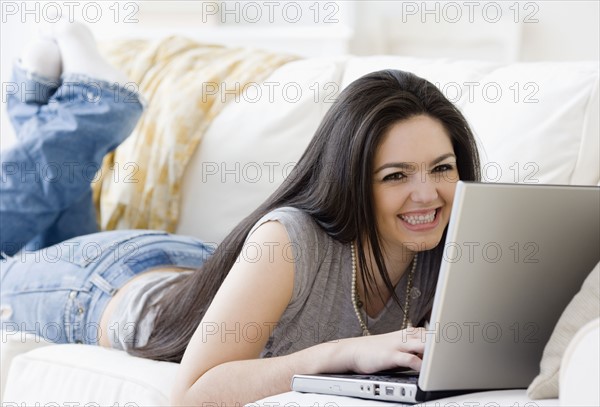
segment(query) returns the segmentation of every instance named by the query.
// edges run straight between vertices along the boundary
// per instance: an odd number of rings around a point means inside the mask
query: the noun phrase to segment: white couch
[[[499,64],[473,61],[427,60],[391,56],[369,57],[348,56],[302,60],[287,64],[275,71],[267,80],[274,91],[271,96],[265,88],[260,100],[241,99],[230,102],[212,124],[188,167],[184,181],[182,210],[178,232],[199,237],[212,242],[219,242],[231,227],[275,189],[300,155],[337,92],[357,77],[374,70],[393,68],[411,71],[437,84],[451,100],[455,101],[470,122],[480,143],[484,166],[484,177],[489,181],[600,185],[599,70],[597,62]],[[132,406],[166,405],[178,365],[135,358],[123,352],[82,345],[49,345],[31,337],[25,341],[20,334],[3,332],[2,357],[3,406],[72,404]],[[561,399],[530,401],[524,389],[479,393],[448,399],[430,405],[465,405],[548,406],[593,403],[597,398],[598,358],[598,323],[580,337],[563,361],[565,379],[561,381]],[[380,405],[363,400],[289,392],[263,400],[257,404],[280,406],[285,405]],[[581,386],[581,377],[596,384],[595,395]],[[594,356],[592,363],[581,358],[581,354]],[[300,93],[291,93],[290,88],[301,89]]]

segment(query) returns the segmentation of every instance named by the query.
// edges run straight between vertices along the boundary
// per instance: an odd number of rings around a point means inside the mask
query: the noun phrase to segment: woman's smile
[[[398,215],[398,217],[406,228],[412,231],[422,231],[432,229],[436,227],[439,223],[439,217],[435,215],[437,215],[439,208],[434,208],[430,210],[423,210],[408,212]]]

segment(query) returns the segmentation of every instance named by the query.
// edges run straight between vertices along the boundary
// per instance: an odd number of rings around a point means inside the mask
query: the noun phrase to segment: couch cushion
[[[51,345],[53,344],[32,333],[18,332],[15,330],[0,330],[1,341],[2,345],[0,347],[0,401],[3,400],[3,397],[9,370],[13,360],[19,355],[40,347]]]
[[[493,391],[474,393],[437,400],[417,405],[424,407],[463,407],[474,406],[481,407],[485,406],[504,407],[527,406],[545,407],[556,406],[559,404],[557,399],[539,400],[533,402],[526,395],[524,390],[504,390],[500,391]],[[293,392],[289,392],[283,394],[263,399],[249,404],[245,407],[254,407],[291,406],[302,407],[306,406],[357,407],[377,406],[384,407],[406,405],[379,401],[337,396],[313,394]]]
[[[169,406],[169,397],[178,365],[173,363],[161,362],[133,357],[122,351],[113,350],[87,345],[53,345],[31,351],[16,357],[13,361],[8,375],[6,391],[2,405],[13,403],[20,405],[66,405],[72,403],[104,405],[111,406],[117,403],[122,406]]]
[[[600,147],[598,143],[598,100],[598,63],[523,63],[500,67],[482,78],[478,90],[488,86],[489,94],[485,96],[480,94],[479,100],[465,105],[463,110],[481,143],[484,154],[484,176],[491,182],[505,182],[596,185],[600,177]],[[503,95],[496,100],[493,89],[497,89]]]
[[[280,184],[296,163],[311,139],[321,119],[338,93],[344,57],[303,60],[289,63],[280,68],[262,83],[237,100],[228,104],[214,120],[205,135],[202,143],[190,161],[183,180],[183,199],[177,233],[195,236],[209,242],[219,243],[233,227],[266,199]]]

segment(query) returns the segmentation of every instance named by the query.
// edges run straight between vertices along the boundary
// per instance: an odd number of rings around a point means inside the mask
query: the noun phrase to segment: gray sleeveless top
[[[350,246],[331,238],[316,222],[311,216],[295,208],[285,207],[270,212],[257,222],[249,234],[267,221],[278,221],[284,226],[288,234],[294,263],[294,286],[291,300],[279,321],[271,327],[271,335],[260,357],[267,357],[286,355],[323,342],[350,337],[360,336],[362,331],[353,307],[351,296],[352,261]],[[433,298],[428,298],[422,294],[431,292],[437,281],[437,270],[429,275],[427,265],[420,262],[414,275],[409,318],[415,324],[425,318],[431,309]],[[372,335],[390,332],[401,329],[404,313],[391,297],[383,311],[375,318],[367,317],[367,325]],[[406,291],[407,272],[396,286],[396,292],[403,305]]]
[[[330,237],[311,216],[296,208],[284,207],[272,211],[260,219],[250,231],[249,236],[261,225],[269,221],[278,221],[285,227],[290,241],[289,252],[294,263],[294,284],[292,297],[280,320],[260,326],[261,333],[270,335],[261,357],[283,356],[323,342],[362,335],[362,331],[353,307],[351,296],[352,261],[350,247]],[[111,331],[110,339],[112,347],[125,350],[145,345],[151,333],[157,311],[154,306],[165,292],[164,288],[180,273],[149,273],[146,278],[139,278],[112,315],[111,324],[122,328],[116,333]],[[418,324],[431,311],[433,296],[424,293],[433,293],[437,278],[437,268],[423,262],[420,258],[414,277],[409,317],[413,324]],[[375,318],[367,317],[367,324],[372,335],[400,330],[403,320],[403,310],[390,298],[384,310]],[[404,305],[407,280],[406,273],[396,287],[396,294]],[[150,312],[143,312],[147,306]]]
[[[108,323],[108,339],[112,348],[124,350],[146,346],[154,325],[154,320],[158,313],[157,303],[163,296],[171,283],[182,275],[192,273],[187,271],[183,272],[162,271],[143,274],[135,281],[134,281],[125,295],[119,302],[110,316]]]

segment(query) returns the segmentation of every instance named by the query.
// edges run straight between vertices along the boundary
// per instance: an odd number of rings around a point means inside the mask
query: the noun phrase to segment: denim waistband
[[[92,296],[86,318],[81,324],[89,324],[99,321],[105,308],[113,295],[135,275],[154,268],[169,266],[194,269],[199,268],[208,258],[212,253],[212,248],[193,238],[166,234],[156,234],[156,232],[146,231],[147,234],[137,234],[142,232],[136,232],[133,238],[122,241],[99,257],[85,289],[89,291]]]

